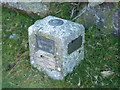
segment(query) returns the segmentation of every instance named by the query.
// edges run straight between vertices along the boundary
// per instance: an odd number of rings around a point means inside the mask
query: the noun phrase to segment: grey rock
[[[114,74],[114,72],[112,71],[102,71],[101,73],[103,77],[108,77]]]
[[[19,37],[17,36],[19,35],[13,34],[8,37],[11,39],[16,39],[16,41]]]
[[[113,28],[112,17],[115,10],[116,8],[117,10],[116,5],[118,4],[114,3],[109,3],[111,2],[107,3],[103,3],[94,7],[92,7],[89,9],[76,20],[76,22],[83,24],[86,28],[88,28],[94,25],[96,25],[98,29],[102,30],[103,32],[107,34],[111,34],[112,31],[113,33]]]
[[[44,1],[44,3],[40,2],[19,2],[15,1],[17,2],[2,2],[2,4],[6,5],[4,6],[9,6],[14,8],[22,10],[28,13],[35,13],[40,16],[44,16],[48,14],[49,10],[49,3],[45,3]]]
[[[115,35],[120,36],[120,24],[119,26],[120,22],[120,8],[118,9],[117,9],[113,15],[113,19],[112,17],[113,21],[114,33]]]

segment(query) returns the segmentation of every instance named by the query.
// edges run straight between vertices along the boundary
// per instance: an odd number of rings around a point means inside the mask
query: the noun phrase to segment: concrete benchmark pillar
[[[85,30],[83,25],[59,18],[51,16],[47,16],[47,17],[41,20],[36,21],[33,25],[29,27],[28,32],[29,30],[29,38],[30,56],[30,62],[34,68],[35,66],[39,71],[43,71],[44,72],[53,79],[56,80],[63,80],[66,75],[74,70],[72,69],[79,64],[82,59],[83,61],[84,57],[84,30]]]

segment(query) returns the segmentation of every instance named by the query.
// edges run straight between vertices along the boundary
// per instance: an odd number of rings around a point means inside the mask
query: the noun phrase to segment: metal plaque
[[[54,69],[55,71],[55,64],[56,66],[55,58],[50,57],[46,55],[44,55],[39,51],[38,50],[35,54],[36,62],[37,64],[44,68],[48,68],[53,70]]]
[[[64,22],[62,20],[58,19],[53,19],[48,22],[49,24],[50,25],[55,26],[59,26],[63,24]]]
[[[54,54],[54,41],[50,39],[46,38],[42,36],[36,36],[36,38],[37,48],[44,51],[49,53]]]
[[[81,47],[82,43],[82,36],[79,36],[79,37],[72,41],[68,44],[68,54],[70,54]]]

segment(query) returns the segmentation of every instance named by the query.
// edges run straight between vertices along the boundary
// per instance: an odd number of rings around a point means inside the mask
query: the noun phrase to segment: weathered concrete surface
[[[7,7],[10,7],[14,8],[25,11],[25,12],[30,13],[34,13],[40,16],[46,16],[49,12],[49,3],[41,2],[2,2],[3,5]]]
[[[113,3],[107,2],[109,3],[102,3],[99,5],[92,7],[79,17],[76,21],[77,22],[82,24],[87,28],[89,28],[91,26],[96,25],[98,28],[99,29],[103,31],[105,33],[110,34],[114,32],[114,26],[113,22],[114,18],[113,15],[116,9],[117,9],[117,5],[118,5],[117,3]]]
[[[51,16],[49,16],[41,20],[36,21],[33,25],[29,27],[28,32],[29,30],[29,37],[30,55],[30,60],[31,64],[39,70],[42,71],[46,72],[51,78],[59,80],[63,80],[66,75],[71,72],[72,72],[74,67],[80,63],[80,62],[84,57],[84,26],[81,24],[75,23],[70,21],[55,17]],[[50,20],[56,20],[51,24]],[[81,40],[77,41],[80,36],[81,36]],[[67,51],[70,49],[72,49],[71,51]],[[63,21],[63,23],[61,22],[59,21]],[[54,22],[54,26],[53,24]],[[56,24],[57,22],[57,26]],[[78,42],[78,46],[77,44]],[[37,38],[38,37],[40,38]],[[79,43],[80,42],[82,43]],[[76,48],[77,47],[79,48]],[[73,50],[74,49],[76,50]]]

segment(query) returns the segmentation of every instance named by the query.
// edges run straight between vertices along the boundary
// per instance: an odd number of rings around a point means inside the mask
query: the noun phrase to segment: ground
[[[27,15],[16,11],[17,10],[13,10],[4,8],[2,10],[2,87],[5,88],[77,88],[75,87],[84,88],[111,88],[120,87],[119,84],[120,83],[119,78],[120,78],[118,66],[119,66],[118,47],[118,41],[117,37],[103,33],[95,26],[90,26],[92,27],[87,30],[86,29],[85,38],[85,57],[83,61],[81,62],[79,66],[75,67],[73,72],[67,75],[63,81],[57,80],[53,80],[43,73],[34,68],[30,65],[29,49],[28,36],[28,27],[33,24],[36,20],[41,19],[41,18],[37,16],[33,17]],[[65,14],[69,15],[69,11],[68,13],[64,11],[64,8],[63,11],[58,15],[54,15],[56,16],[71,20]],[[107,76],[105,76],[101,73],[105,71],[106,73],[107,71],[111,72],[111,75]]]

